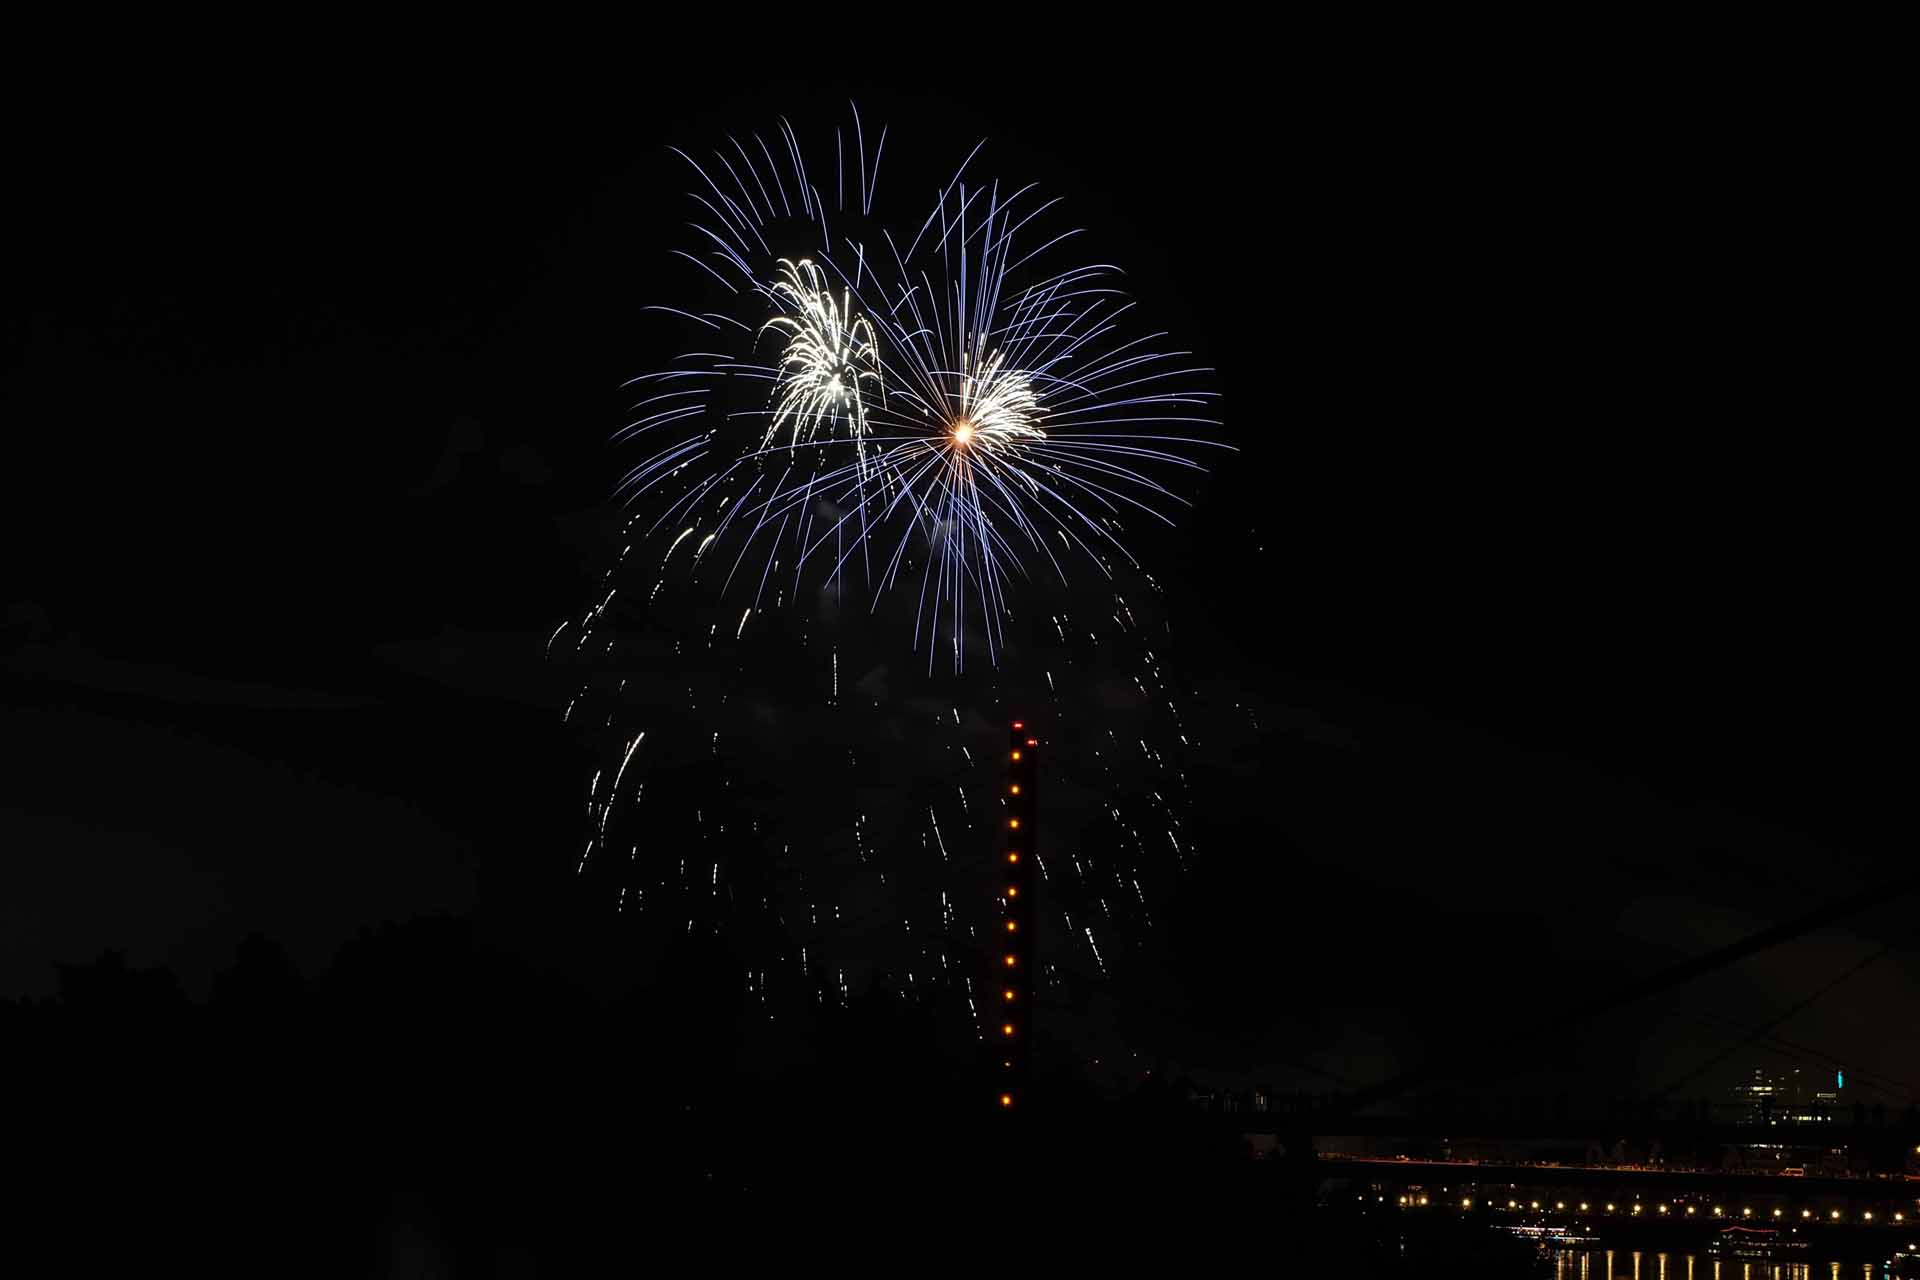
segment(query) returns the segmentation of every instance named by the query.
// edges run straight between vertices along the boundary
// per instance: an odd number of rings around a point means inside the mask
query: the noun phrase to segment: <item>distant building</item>
[[[1751,1078],[1734,1087],[1733,1092],[1738,1109],[1737,1116],[1740,1123],[1766,1125],[1777,1123],[1781,1113],[1787,1110],[1785,1097],[1791,1085],[1786,1079],[1767,1074],[1766,1069],[1755,1066]]]
[[[1754,1067],[1751,1077],[1733,1088],[1737,1123],[1770,1126],[1828,1123],[1840,1116],[1844,1086],[1844,1070],[1836,1071],[1829,1085],[1823,1073],[1818,1077],[1822,1083],[1811,1085],[1800,1069],[1771,1073],[1760,1067]]]
[[[1816,1114],[1818,1119],[1827,1120],[1835,1118],[1840,1114],[1844,1084],[1844,1070],[1836,1070],[1831,1088],[1820,1088],[1813,1092],[1808,1110]]]

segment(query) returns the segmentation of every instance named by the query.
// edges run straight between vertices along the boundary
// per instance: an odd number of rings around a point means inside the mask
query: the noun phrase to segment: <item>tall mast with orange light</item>
[[[1022,720],[1011,721],[1004,828],[999,855],[1002,876],[997,885],[998,906],[993,1037],[999,1080],[997,1104],[1005,1111],[1022,1106],[1029,1074],[1033,997],[1036,988],[1033,877],[1037,809],[1035,799],[1037,737]]]

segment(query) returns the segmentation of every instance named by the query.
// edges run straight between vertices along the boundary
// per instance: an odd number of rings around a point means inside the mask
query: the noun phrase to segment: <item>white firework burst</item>
[[[778,265],[778,280],[765,292],[786,312],[767,321],[760,332],[774,330],[787,338],[777,367],[773,413],[761,445],[768,448],[787,427],[789,447],[807,443],[842,426],[864,464],[867,429],[866,406],[869,396],[880,391],[883,379],[872,327],[857,309],[850,289],[836,297],[819,265],[810,260],[781,260]]]

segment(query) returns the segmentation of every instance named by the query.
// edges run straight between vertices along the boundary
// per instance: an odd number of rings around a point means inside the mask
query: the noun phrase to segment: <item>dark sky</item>
[[[842,121],[849,95],[902,146],[957,157],[984,135],[996,169],[1042,180],[1100,233],[1156,316],[1217,368],[1236,459],[1164,554],[1210,736],[1237,744],[1208,818],[1232,835],[1170,917],[1183,1018],[1172,1051],[1226,1069],[1302,1060],[1357,1083],[1420,1054],[1438,1020],[1536,1014],[1894,873],[1910,856],[1903,766],[1910,715],[1895,619],[1906,582],[1888,418],[1871,389],[1890,345],[1858,306],[1888,180],[1855,127],[1869,107],[1715,75],[1459,74],[1400,60],[1288,57],[1270,64],[980,83],[692,83],[628,74],[114,74],[19,90],[45,124],[10,154],[14,252],[6,290],[5,782],[0,787],[0,996],[48,993],[54,964],[117,946],[200,987],[247,930],[273,932],[313,971],[355,927],[429,911],[472,912],[544,962],[571,964],[567,869],[582,761],[557,717],[567,691],[539,651],[606,563],[622,381],[665,357],[641,308],[663,291],[688,210],[670,145],[708,145],[729,129]],[[1887,955],[1777,1032],[1791,1041],[1912,1080],[1920,974],[1911,927],[1892,906],[1606,1024],[1570,1053],[1598,1071],[1673,1078],[1887,943]]]

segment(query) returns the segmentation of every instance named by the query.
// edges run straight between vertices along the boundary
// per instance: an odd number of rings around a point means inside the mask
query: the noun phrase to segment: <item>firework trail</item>
[[[618,485],[630,513],[625,544],[592,606],[548,642],[584,674],[566,715],[594,740],[604,762],[588,786],[580,875],[602,878],[623,912],[651,913],[674,929],[746,938],[749,990],[760,1003],[845,1000],[851,967],[910,992],[941,986],[971,995],[963,953],[989,917],[982,842],[998,817],[1005,713],[1046,721],[1054,786],[1043,792],[1058,833],[1038,861],[1062,930],[1058,964],[1099,973],[1152,923],[1152,904],[1193,851],[1181,817],[1189,750],[1159,587],[1126,547],[1129,523],[1166,524],[1184,502],[1171,479],[1195,472],[1213,440],[1207,372],[1136,319],[1112,266],[1053,264],[1074,230],[1042,230],[1056,202],[969,176],[977,146],[916,217],[895,228],[874,213],[885,130],[870,152],[856,112],[850,137],[837,131],[831,172],[811,170],[792,126],[685,159],[694,184],[693,305],[655,308],[696,329],[702,344],[669,368],[634,379],[636,417],[616,436],[648,450]]]

